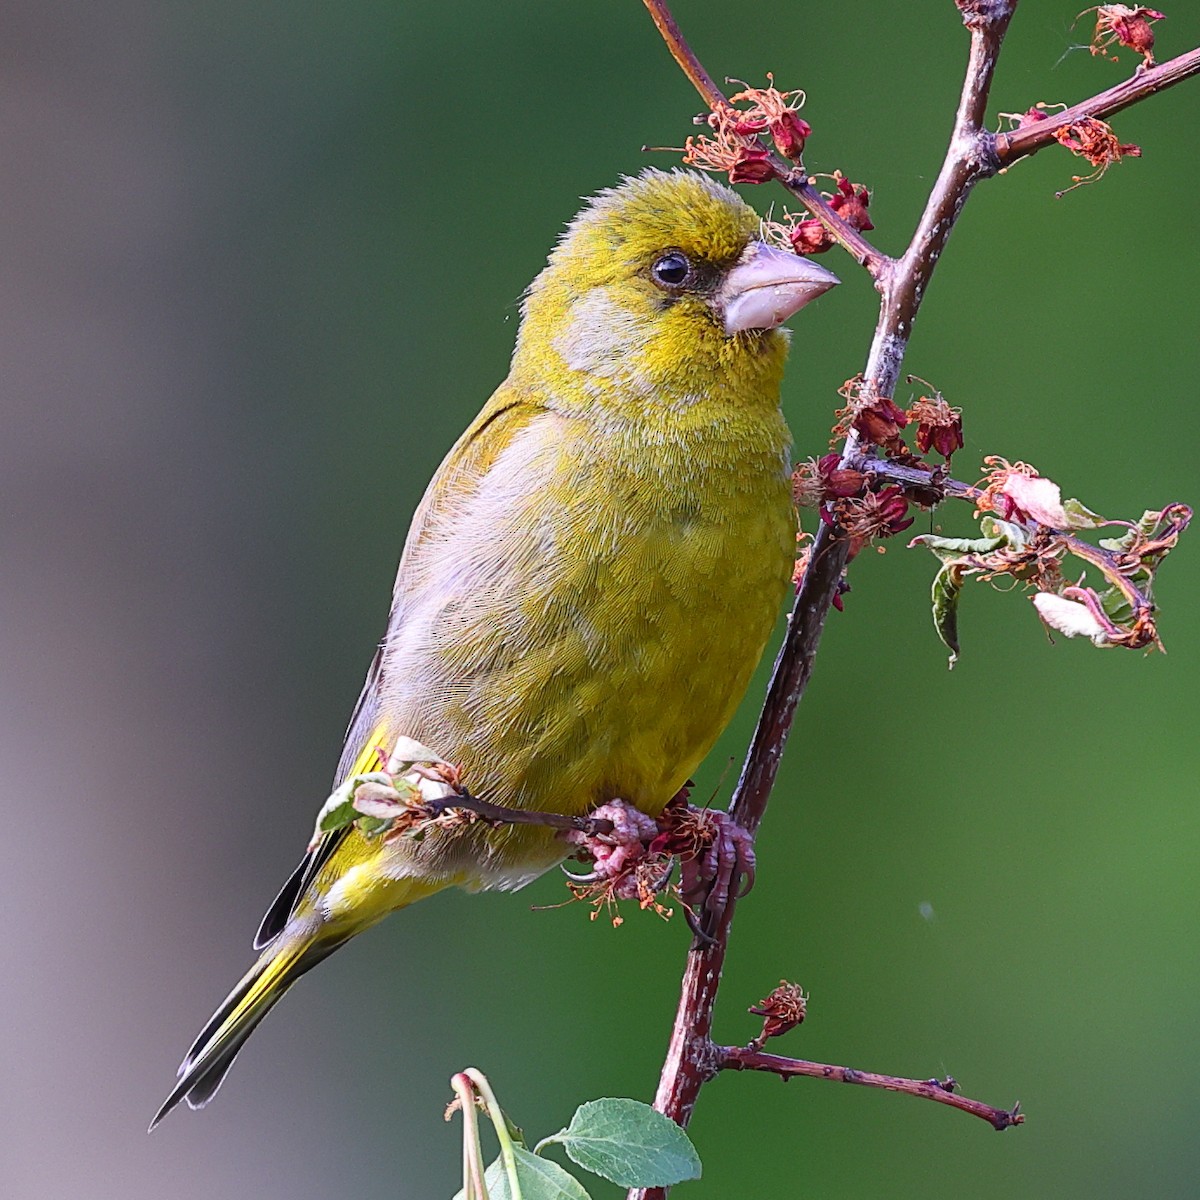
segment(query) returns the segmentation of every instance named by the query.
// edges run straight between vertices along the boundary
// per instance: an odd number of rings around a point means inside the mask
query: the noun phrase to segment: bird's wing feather
[[[425,537],[441,493],[458,487],[475,487],[499,452],[543,406],[503,384],[448,454],[435,475],[414,515],[397,575],[387,627],[390,633],[402,623],[411,585],[405,562]],[[335,787],[354,774],[382,767],[377,751],[403,730],[390,732],[380,714],[380,691],[384,676],[385,644],[376,650],[348,726],[334,782]],[[253,943],[257,950],[267,945],[282,932],[310,887],[353,827],[345,826],[320,837],[309,849],[269,907],[260,924]],[[480,436],[488,428],[487,452],[481,453]]]
[[[501,449],[517,434],[542,407],[537,402],[521,395],[507,385],[502,385],[451,449],[435,474],[414,515],[399,566],[386,629],[391,633],[404,622],[406,601],[411,599],[412,580],[406,567],[428,532],[441,495],[459,488],[476,486]],[[334,784],[338,785],[352,773],[352,768],[367,746],[380,740],[381,727],[379,698],[384,675],[385,646],[382,642],[376,651],[348,726]],[[480,435],[490,429],[486,453],[480,453]]]

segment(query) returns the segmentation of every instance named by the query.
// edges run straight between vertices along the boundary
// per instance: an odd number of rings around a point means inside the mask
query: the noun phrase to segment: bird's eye
[[[686,256],[678,251],[669,251],[658,258],[653,265],[652,274],[654,281],[660,286],[674,290],[686,284],[692,273],[691,264]]]

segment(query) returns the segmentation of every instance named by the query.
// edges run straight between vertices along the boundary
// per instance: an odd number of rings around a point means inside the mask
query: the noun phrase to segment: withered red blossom
[[[891,397],[880,396],[858,408],[853,414],[851,425],[865,441],[894,450],[901,449],[900,431],[909,423],[908,415],[896,405]]]
[[[963,448],[962,418],[961,409],[949,405],[938,392],[932,397],[920,397],[909,409],[907,413],[909,420],[917,424],[916,445],[921,454],[926,454],[932,447],[948,461],[956,450]]]
[[[867,479],[863,472],[840,467],[840,454],[832,452],[818,459],[811,459],[797,465],[792,475],[793,497],[799,507],[815,508],[829,500],[857,495],[862,489]]]
[[[808,256],[825,252],[837,243],[819,219],[815,218],[807,218],[793,224],[788,233],[788,239],[793,250],[798,254]]]
[[[730,182],[734,184],[741,183],[755,184],[768,182],[775,177],[776,171],[765,148],[760,145],[744,147],[728,171]]]
[[[1135,144],[1121,144],[1110,126],[1096,118],[1086,117],[1063,127],[1055,132],[1055,139],[1074,153],[1085,158],[1094,166],[1104,168],[1126,156],[1140,157],[1141,149]]]
[[[1055,139],[1074,154],[1086,159],[1095,169],[1090,176],[1072,176],[1072,186],[1056,194],[1060,197],[1076,187],[1097,181],[1104,175],[1108,168],[1125,157],[1141,157],[1142,151],[1138,145],[1120,143],[1111,127],[1097,118],[1086,117],[1062,127],[1054,132]]]
[[[747,102],[752,106],[747,110],[738,110],[735,117],[735,127],[739,133],[755,133],[769,131],[779,153],[790,160],[799,161],[802,157],[806,142],[812,131],[809,123],[799,116],[796,110],[804,101],[804,93],[800,90],[782,92],[775,88],[772,74],[768,73],[768,88],[756,88],[743,84],[744,90],[730,97],[730,103]]]
[[[872,231],[874,227],[867,212],[871,195],[865,185],[857,185],[839,174],[836,178],[836,192],[829,199],[830,206],[840,218],[853,228],[860,231]]]
[[[1144,66],[1150,66],[1154,63],[1153,51],[1155,36],[1151,26],[1152,22],[1165,19],[1165,13],[1143,6],[1130,6],[1122,4],[1098,5],[1082,11],[1076,19],[1092,12],[1097,13],[1097,21],[1090,48],[1092,55],[1104,56],[1118,62],[1117,55],[1107,53],[1116,44],[1127,47],[1142,55]]]
[[[805,1020],[808,997],[800,986],[782,979],[778,986],[756,1005],[750,1007],[747,1012],[764,1018],[762,1031],[750,1044],[755,1048],[761,1048],[768,1039],[787,1033]]]
[[[871,195],[865,185],[856,185],[840,174],[835,174],[835,193],[824,195],[832,210],[851,228],[864,232],[875,229],[867,211]],[[809,255],[823,253],[835,244],[835,240],[818,218],[811,217],[794,224],[787,235],[793,248],[798,254]]]
[[[737,133],[731,109],[712,114],[710,121],[715,131],[715,136],[699,135],[690,136],[685,140],[683,160],[685,164],[716,172],[726,172],[734,183],[760,183],[769,181],[776,174],[766,149],[754,137]]]
[[[857,554],[862,547],[876,538],[891,536],[909,527],[915,518],[908,515],[909,504],[901,487],[893,485],[876,492],[866,491],[862,497],[841,499],[832,504],[837,523],[851,541],[851,555]]]
[[[782,155],[794,161],[798,161],[802,158],[807,139],[811,136],[812,130],[810,124],[789,108],[768,125],[776,147]]]
[[[833,429],[835,439],[846,436],[852,428],[867,442],[883,446],[893,455],[908,455],[899,431],[908,425],[909,419],[906,413],[895,404],[891,397],[877,395],[868,390],[860,374],[844,382],[838,392],[848,403],[838,414],[838,420]]]

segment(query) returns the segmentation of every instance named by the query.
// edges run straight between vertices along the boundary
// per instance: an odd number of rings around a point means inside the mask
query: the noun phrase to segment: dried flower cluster
[[[989,582],[1004,579],[1034,590],[1033,602],[1046,627],[1070,637],[1083,636],[1102,647],[1161,648],[1154,619],[1153,587],[1156,570],[1190,522],[1192,511],[1183,504],[1145,513],[1138,523],[1106,521],[1074,499],[1063,500],[1059,486],[1028,465],[993,456],[985,460],[988,470],[979,487],[971,490],[978,516],[983,514],[980,538],[949,538],[922,534],[909,544],[928,547],[942,563],[933,587],[933,617],[938,634],[951,651],[951,667],[958,657],[957,608],[963,581],[970,575]],[[1072,584],[1065,575],[1064,564],[1069,555],[1098,572],[1104,581],[1101,589],[1086,586],[1082,575]],[[1127,531],[1120,539],[1102,539],[1098,546],[1082,540],[1077,531],[1097,529],[1106,525],[1123,525]]]
[[[1059,198],[1080,186],[1099,181],[1110,167],[1126,157],[1142,157],[1141,147],[1132,143],[1121,143],[1108,123],[1093,117],[1084,117],[1065,124],[1054,130],[1054,139],[1077,156],[1085,158],[1095,169],[1088,176],[1072,176],[1072,185],[1055,194]],[[1041,102],[1020,114],[1001,114],[1018,129],[1050,119],[1048,110],[1065,106]]]
[[[778,985],[762,1000],[748,1009],[749,1014],[764,1017],[762,1030],[758,1036],[750,1041],[748,1048],[758,1050],[770,1039],[786,1033],[803,1022],[807,1014],[808,997],[799,985],[782,979]]]
[[[763,238],[803,256],[824,253],[837,243],[819,218],[789,212],[785,209],[781,218],[763,220]],[[875,229],[868,212],[870,194],[865,185],[855,184],[836,171],[832,177],[835,191],[822,194],[832,210],[847,225],[856,230],[864,232]]]
[[[1165,19],[1165,13],[1143,6],[1130,6],[1122,4],[1111,4],[1085,9],[1076,20],[1091,12],[1098,14],[1092,41],[1089,48],[1093,56],[1103,56],[1118,62],[1117,55],[1108,53],[1114,45],[1120,45],[1129,48],[1142,55],[1144,68],[1154,64],[1153,51],[1155,36],[1151,27],[1153,22]]]
[[[799,116],[797,110],[803,105],[805,97],[802,89],[782,92],[775,88],[773,74],[767,72],[768,88],[755,88],[741,81],[744,90],[730,97],[730,104],[746,103],[751,107],[736,111],[737,132],[756,134],[769,131],[776,148],[780,154],[792,161],[800,161],[808,138],[812,131],[809,123]]]
[[[705,120],[713,133],[689,136],[684,145],[684,162],[701,169],[728,174],[731,183],[765,183],[776,177],[778,173],[767,147],[760,139],[760,134],[769,133],[778,153],[792,161],[800,161],[812,127],[796,112],[805,99],[802,90],[782,92],[774,87],[772,75],[768,74],[769,86],[757,89],[743,83],[744,90],[733,95],[727,104],[713,110]]]

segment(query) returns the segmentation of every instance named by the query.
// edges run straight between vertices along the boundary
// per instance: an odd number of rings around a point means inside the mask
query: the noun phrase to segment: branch
[[[981,144],[983,115],[1000,45],[1017,0],[994,3],[992,16],[972,19],[971,50],[960,103],[946,160],[910,247],[903,258],[880,272],[876,281],[884,296],[864,375],[864,384],[878,395],[892,395],[925,286],[972,184],[985,173]],[[769,688],[729,810],[735,821],[754,835],[765,812],[797,706],[808,685],[826,617],[837,594],[849,552],[849,541],[824,524],[818,533],[792,609],[787,634],[776,659]],[[736,887],[709,932],[712,941],[691,947],[673,1029],[655,1100],[655,1107],[686,1127],[702,1086],[713,1074],[712,1020],[714,1007],[736,901]],[[663,2],[644,0],[675,58],[707,101],[716,100],[720,92],[685,40]],[[665,1190],[631,1191],[630,1200],[660,1200]],[[859,452],[859,440],[852,431],[844,449],[844,462]]]
[[[832,211],[798,168],[769,153],[772,173],[871,274],[881,295],[880,311],[861,381],[861,395],[878,399],[893,397],[913,326],[939,257],[975,183],[1051,142],[1055,131],[1080,116],[1111,113],[1200,71],[1200,50],[1136,74],[1133,79],[1063,113],[1009,134],[993,134],[984,127],[988,98],[1002,43],[1018,0],[954,0],[970,33],[970,51],[958,107],[945,159],[906,253],[894,260],[880,253]],[[731,886],[724,904],[689,953],[670,1042],[655,1099],[655,1108],[686,1127],[702,1087],[723,1068],[772,1070],[782,1074],[808,1074],[925,1096],[978,1114],[1000,1129],[1020,1122],[1020,1115],[955,1097],[945,1085],[876,1075],[718,1046],[712,1041],[713,1012],[739,889]],[[824,522],[818,530],[790,615],[788,630],[776,659],[768,691],[729,810],[730,816],[753,836],[763,819],[796,709],[808,685],[827,614],[839,590],[850,549],[849,538]],[[643,0],[673,57],[714,114],[729,107],[728,101],[685,39],[664,0]],[[842,448],[841,467],[862,463],[863,441],[852,428]],[[663,1200],[665,1188],[631,1190],[628,1200]],[[969,498],[974,489],[938,478],[945,492]],[[929,485],[931,473],[915,472],[923,478],[907,482]],[[1084,556],[1105,553],[1080,542]],[[871,470],[890,469],[871,459]]]
[[[463,790],[443,800],[422,801],[419,807],[428,811],[433,819],[458,810],[469,812],[494,825],[537,825],[565,831],[575,831],[590,835],[607,835],[614,831],[614,822],[605,818],[580,817],[548,812],[518,809],[492,803],[478,798]]]
[[[795,167],[773,151],[762,139],[747,139],[748,145],[756,141],[768,151],[768,161],[776,179],[794,195],[837,241],[878,281],[891,269],[891,259],[875,248],[859,231],[843,221],[809,180],[802,167]],[[642,0],[676,62],[713,113],[732,110],[729,101],[690,47],[675,21],[665,0]]]
[[[1015,131],[994,135],[994,154],[1000,170],[1056,142],[1055,133],[1085,118],[1105,118],[1195,75],[1200,72],[1200,47],[1161,64],[1148,68],[1141,68],[1130,78],[1059,113]]]
[[[958,1094],[954,1078],[921,1080],[893,1076],[774,1055],[746,1048],[715,1046],[718,1069],[757,1070],[777,1074],[785,1081],[796,1076],[823,1079],[881,1089],[927,1099],[953,1107],[983,1119],[999,1131],[1025,1123],[1018,1102],[1011,1110],[1000,1109]]]

